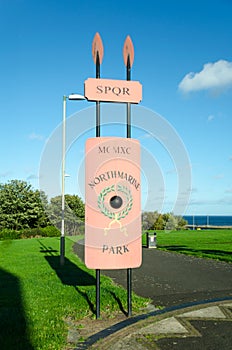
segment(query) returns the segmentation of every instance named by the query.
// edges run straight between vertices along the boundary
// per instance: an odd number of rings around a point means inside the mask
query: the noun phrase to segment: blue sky
[[[184,189],[192,192],[184,214],[231,215],[232,191],[231,173],[232,165],[231,131],[232,127],[232,45],[232,4],[230,0],[213,1],[203,0],[199,1],[145,0],[141,2],[124,0],[115,2],[103,1],[82,1],[68,0],[64,1],[0,0],[1,71],[0,98],[0,110],[1,118],[0,141],[1,162],[0,169],[0,182],[4,183],[12,179],[28,180],[36,189],[39,185],[41,158],[48,140],[62,121],[62,95],[77,92],[83,95],[85,79],[96,76],[91,51],[92,41],[96,32],[100,33],[104,47],[104,56],[101,68],[101,78],[125,79],[125,70],[122,53],[125,36],[130,35],[134,44],[135,56],[132,72],[132,80],[139,80],[143,86],[143,99],[139,107],[153,111],[153,116],[144,111],[144,118],[152,118],[157,115],[177,133],[188,155],[192,174],[191,181],[191,189]],[[165,143],[158,142],[155,133],[155,123],[148,124],[144,119],[144,134],[139,128],[134,128],[132,136],[140,139],[146,155],[150,152],[158,169],[156,174],[160,182],[156,190],[149,179],[149,170],[144,171],[144,197],[143,201],[145,210],[159,210],[158,199],[162,191],[162,211],[171,211],[174,207],[181,180],[181,175],[176,164],[177,148],[174,156]],[[85,126],[83,109],[94,105],[86,101],[68,101],[66,114],[80,116],[80,125],[76,126],[79,140],[67,154],[66,171],[71,175],[66,180],[66,192],[73,193],[82,192],[77,183],[78,169],[82,169],[84,140],[87,137],[94,137],[94,131],[82,134]]]

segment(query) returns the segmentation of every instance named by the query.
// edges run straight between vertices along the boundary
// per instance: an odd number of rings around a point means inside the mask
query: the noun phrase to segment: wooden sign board
[[[85,92],[85,96],[88,100],[93,101],[114,102],[135,103],[139,103],[142,99],[142,85],[137,81],[115,80],[106,79],[88,78],[85,82],[84,88]]]
[[[115,137],[100,137],[88,139],[86,143],[86,170],[85,179],[86,183],[85,214],[85,263],[88,268],[95,269],[122,269],[139,267],[142,261],[141,224],[141,200],[140,177],[140,145],[138,140]]]

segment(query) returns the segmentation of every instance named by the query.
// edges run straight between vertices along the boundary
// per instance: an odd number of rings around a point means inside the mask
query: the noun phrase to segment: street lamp
[[[65,260],[65,227],[64,223],[65,205],[65,175],[66,177],[65,170],[66,146],[66,107],[67,99],[70,100],[85,100],[85,96],[78,94],[73,94],[66,96],[65,94],[63,97],[63,115],[62,136],[62,213],[61,228],[60,249],[60,264],[63,265]]]

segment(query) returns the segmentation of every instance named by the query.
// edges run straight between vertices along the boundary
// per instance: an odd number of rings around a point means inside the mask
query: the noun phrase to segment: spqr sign
[[[114,137],[100,137],[88,139],[86,143],[86,195],[85,218],[85,262],[88,268],[97,269],[109,269],[132,268],[139,267],[141,263],[141,197],[140,180],[140,146],[138,140]]]
[[[88,100],[93,101],[117,102],[139,103],[142,99],[142,85],[137,81],[116,80],[104,79],[100,79],[88,78],[85,82],[85,96]]]

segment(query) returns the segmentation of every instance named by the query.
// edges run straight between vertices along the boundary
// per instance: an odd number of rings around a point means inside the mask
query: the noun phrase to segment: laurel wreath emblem
[[[132,209],[133,203],[133,198],[130,189],[125,186],[118,184],[115,191],[115,185],[110,186],[103,189],[100,193],[98,197],[98,206],[102,213],[106,216],[111,219],[115,219],[116,217],[117,221],[126,217],[131,209]],[[122,211],[115,213],[106,208],[105,203],[104,205],[106,195],[111,192],[115,192],[116,191],[123,193],[126,197],[127,201],[127,205],[126,206]]]

